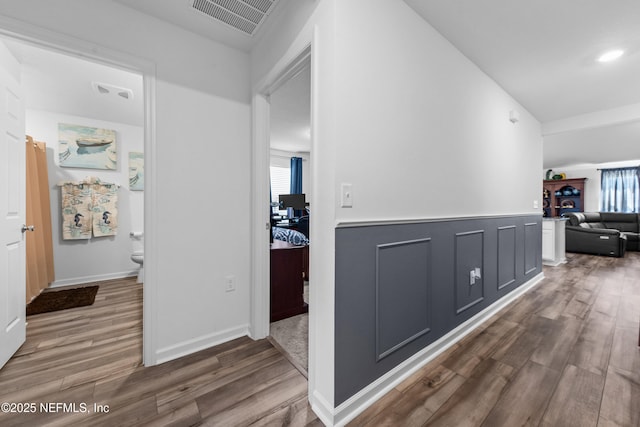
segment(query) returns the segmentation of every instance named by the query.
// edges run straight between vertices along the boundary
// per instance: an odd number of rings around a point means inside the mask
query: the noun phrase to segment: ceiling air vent
[[[192,6],[193,8],[246,34],[253,36],[271,11],[278,0],[192,0]]]
[[[131,89],[119,87],[114,85],[97,82],[92,82],[92,87],[98,94],[112,97],[117,96],[128,100],[133,98],[133,92]]]

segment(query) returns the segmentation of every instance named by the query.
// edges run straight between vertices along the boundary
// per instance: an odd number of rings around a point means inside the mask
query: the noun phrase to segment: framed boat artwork
[[[61,167],[115,170],[117,166],[116,132],[113,130],[76,125],[63,123],[59,123],[58,128],[59,150],[59,163]]]
[[[130,190],[135,191],[144,191],[144,157],[143,153],[139,152],[129,152],[129,186]]]

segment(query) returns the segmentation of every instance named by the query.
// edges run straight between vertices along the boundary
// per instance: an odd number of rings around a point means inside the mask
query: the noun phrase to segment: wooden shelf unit
[[[549,218],[556,217],[560,217],[567,212],[584,212],[584,187],[586,178],[570,178],[572,179],[550,180],[543,180],[543,216]]]

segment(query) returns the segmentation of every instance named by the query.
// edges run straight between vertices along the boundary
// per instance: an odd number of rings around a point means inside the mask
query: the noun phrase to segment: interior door
[[[26,333],[26,313],[25,298],[26,294],[25,247],[26,240],[22,231],[25,219],[25,198],[26,189],[24,113],[23,101],[19,84],[20,65],[3,43],[0,42],[0,244],[1,248],[0,259],[0,367],[2,367],[24,342]]]

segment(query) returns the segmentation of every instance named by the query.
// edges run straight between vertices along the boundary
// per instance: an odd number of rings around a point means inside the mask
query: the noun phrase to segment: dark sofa
[[[587,213],[573,212],[563,215],[569,219],[566,228],[566,251],[571,252],[576,252],[619,257],[624,256],[625,250],[640,251],[640,215],[635,213],[611,213],[605,212]]]

